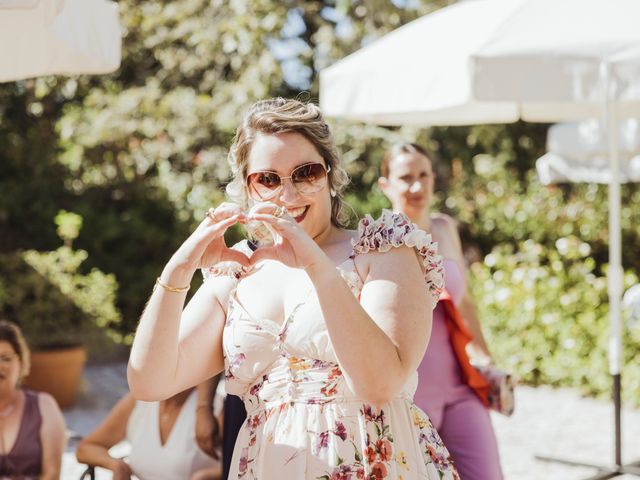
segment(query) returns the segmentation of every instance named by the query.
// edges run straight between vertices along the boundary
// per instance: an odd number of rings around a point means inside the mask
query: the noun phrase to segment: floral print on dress
[[[235,297],[231,295],[223,337],[227,393],[242,395],[247,412],[247,418],[238,436],[229,478],[247,480],[275,480],[285,479],[308,480],[460,480],[449,455],[428,417],[411,402],[417,379],[414,373],[401,393],[386,404],[376,407],[363,402],[353,391],[338,362],[322,317],[309,316],[308,297],[292,308],[281,325],[273,321],[252,318]],[[354,244],[353,256],[372,250],[383,251],[402,245],[414,246],[422,256],[430,291],[437,292],[440,287],[439,258],[429,237],[404,218],[385,212],[382,220],[364,219],[359,228],[359,238]],[[341,275],[358,299],[363,285],[352,261],[339,267]]]
[[[369,214],[359,221],[357,238],[352,242],[354,249],[354,254],[362,254],[372,251],[386,252],[395,247],[406,246],[415,248],[422,261],[426,283],[431,294],[437,301],[444,288],[444,270],[442,258],[437,252],[437,243],[432,241],[431,235],[420,229],[403,214],[384,209],[379,219],[374,220]]]
[[[347,438],[347,431],[345,425],[340,421],[336,421],[333,429],[323,431],[316,434],[315,433],[316,439],[313,445],[312,451],[315,455],[319,455],[323,449],[327,448],[329,444],[329,438],[332,434],[344,442]]]
[[[425,459],[430,459],[436,465],[439,470],[443,470],[449,468],[453,465],[452,459],[443,442],[437,433],[431,422],[423,411],[413,404],[411,410],[414,425],[420,429],[419,439],[419,443],[422,449]]]
[[[386,420],[384,410],[376,411],[371,405],[364,405],[361,412],[366,422],[367,428],[366,446],[364,452],[364,458],[366,463],[369,467],[370,474],[369,478],[377,480],[387,479],[390,471],[390,463],[393,459],[393,444],[394,440],[389,426]],[[371,433],[371,427],[374,427],[375,431]]]

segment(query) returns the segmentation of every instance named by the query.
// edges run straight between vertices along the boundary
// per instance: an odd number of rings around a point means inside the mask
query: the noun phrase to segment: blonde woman
[[[229,478],[272,480],[348,478],[427,479],[458,478],[447,451],[426,416],[412,403],[417,367],[423,355],[431,327],[431,313],[442,283],[441,264],[429,237],[401,215],[387,213],[376,222],[369,217],[360,223],[358,231],[347,230],[342,192],[347,183],[329,129],[316,105],[276,98],[253,104],[238,129],[228,158],[235,176],[227,191],[237,200],[214,208],[166,264],[140,321],[129,361],[128,378],[133,395],[145,400],[161,399],[225,370],[227,392],[243,397],[248,416],[238,437]],[[254,252],[244,243],[230,249],[224,243],[223,233],[233,224],[258,222],[269,230],[272,242],[259,244]],[[203,269],[206,280],[185,308],[186,291],[196,270]]]

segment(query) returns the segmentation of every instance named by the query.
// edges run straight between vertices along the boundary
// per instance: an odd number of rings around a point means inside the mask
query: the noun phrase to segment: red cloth
[[[452,347],[461,369],[462,379],[479,397],[485,406],[489,407],[490,384],[470,362],[466,349],[468,343],[473,340],[473,335],[469,330],[461,314],[455,305],[449,292],[445,289],[442,294],[439,301],[444,310],[445,321],[449,334]]]

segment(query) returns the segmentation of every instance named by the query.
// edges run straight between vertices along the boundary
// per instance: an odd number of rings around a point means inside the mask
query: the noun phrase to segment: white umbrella
[[[327,115],[384,124],[449,125],[508,122],[518,120],[553,122],[602,117],[607,132],[616,132],[618,117],[640,115],[640,0],[467,0],[430,14],[397,30],[320,73],[320,104]],[[619,166],[616,135],[607,135],[611,180],[609,184],[609,301],[611,321],[609,364],[614,383],[616,426],[615,467],[600,478],[609,478],[634,469],[621,466],[620,425],[621,308],[622,285]]]
[[[612,179],[606,133],[598,120],[588,120],[581,122],[555,124],[549,128],[547,136],[547,153],[536,160],[536,171],[543,186],[558,183],[593,183],[608,184]],[[633,118],[620,123],[617,142],[620,161],[619,181],[623,183],[640,182],[640,120]]]
[[[640,319],[640,284],[635,284],[626,291],[623,297],[623,305],[629,310],[630,318],[630,322],[635,325]]]
[[[469,69],[469,58],[501,24],[522,4],[524,0],[485,0],[458,3],[420,18],[394,31],[320,72],[320,103],[325,115],[386,125],[465,125],[489,122],[511,122],[518,119],[518,107],[502,102],[477,102],[472,95],[472,79]]]
[[[326,115],[386,125],[462,125],[510,122],[518,120],[553,122],[598,118],[602,112],[604,72],[600,71],[604,61],[614,69],[620,113],[632,115],[640,109],[640,67],[637,61],[640,56],[640,2],[633,0],[466,0],[436,11],[398,29],[322,71],[320,75],[320,104]]]
[[[121,53],[121,30],[119,22],[117,4],[107,0],[0,0],[0,82],[4,82],[52,74],[108,73],[119,68]]]

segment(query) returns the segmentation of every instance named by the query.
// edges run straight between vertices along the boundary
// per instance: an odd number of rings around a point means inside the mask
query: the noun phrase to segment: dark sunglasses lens
[[[248,176],[248,184],[251,190],[256,193],[259,198],[265,199],[271,197],[280,186],[281,184],[281,179],[276,173],[270,172],[256,172]]]
[[[326,171],[323,165],[319,163],[315,163],[311,164],[303,165],[295,169],[292,173],[292,180],[301,193],[313,193],[323,188],[326,183]]]

